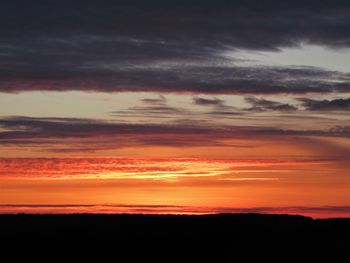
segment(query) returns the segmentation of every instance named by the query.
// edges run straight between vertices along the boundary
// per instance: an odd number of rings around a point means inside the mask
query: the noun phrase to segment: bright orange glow
[[[343,207],[347,205],[349,184],[340,177],[335,177],[337,170],[332,162],[316,160],[243,160],[184,158],[64,158],[28,158],[24,159],[4,159],[0,160],[1,187],[0,198],[1,202],[0,213],[33,212],[67,213],[74,212],[109,213],[182,213],[252,212],[298,213],[320,217],[332,215],[345,216],[350,212]]]

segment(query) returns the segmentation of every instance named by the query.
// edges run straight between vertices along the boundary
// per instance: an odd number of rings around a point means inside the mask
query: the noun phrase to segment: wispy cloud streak
[[[296,160],[292,161],[270,160],[235,160],[231,159],[219,160],[184,158],[120,158],[2,158],[0,161],[0,174],[1,178],[44,179],[149,179],[162,180],[192,177],[211,177],[229,181],[248,181],[277,180],[269,174],[293,171],[293,169],[302,169],[305,167],[324,165],[330,162],[325,160]],[[266,174],[266,177],[254,177],[250,176],[244,177],[243,174]]]
[[[165,214],[187,214],[191,215],[198,214],[236,213],[290,214],[296,214],[310,216],[316,218],[345,217],[349,217],[350,213],[350,206],[329,206],[309,207],[305,206],[287,207],[258,207],[246,208],[224,207],[202,207],[188,206],[166,205],[119,204],[113,205],[78,204],[51,205],[37,204],[30,205],[22,204],[2,204],[0,207],[0,214],[18,214],[16,213],[35,214],[41,213],[58,214],[85,213],[112,214]]]

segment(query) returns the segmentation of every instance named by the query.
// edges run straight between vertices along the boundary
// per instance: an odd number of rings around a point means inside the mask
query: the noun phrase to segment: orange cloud
[[[210,159],[190,158],[4,158],[0,160],[0,174],[2,178],[59,179],[73,179],[75,178],[84,179],[176,179],[186,177],[220,177],[221,180],[232,180],[232,175],[239,174],[262,174],[277,173],[293,171],[297,167],[315,166],[327,164],[327,161],[302,161],[260,160],[246,160],[218,159],[214,160]],[[282,166],[285,170],[280,170]],[[262,181],[262,176],[258,178]],[[236,181],[240,178],[234,178]]]

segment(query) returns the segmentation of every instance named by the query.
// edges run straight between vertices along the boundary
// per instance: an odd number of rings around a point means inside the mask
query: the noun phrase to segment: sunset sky
[[[303,214],[314,217],[350,217],[350,5],[348,1],[261,1],[255,0],[217,1],[110,1],[84,0],[36,1],[4,0],[0,9],[0,213],[177,213],[181,214],[246,212]]]

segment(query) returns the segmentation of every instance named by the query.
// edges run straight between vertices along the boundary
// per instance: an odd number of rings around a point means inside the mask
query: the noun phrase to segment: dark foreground
[[[336,261],[349,258],[350,246],[350,219],[338,219],[314,220],[310,218],[298,216],[241,214],[237,215],[174,216],[144,215],[0,215],[1,252],[3,256],[8,252],[14,262],[17,257],[32,259],[46,258],[49,262],[53,259],[76,259],[85,260],[97,256],[100,262],[108,261],[113,262],[151,262],[157,260],[165,262],[175,261],[180,262],[246,262],[237,259],[247,258],[266,259],[280,258],[280,263],[292,259],[296,260],[321,258]]]

